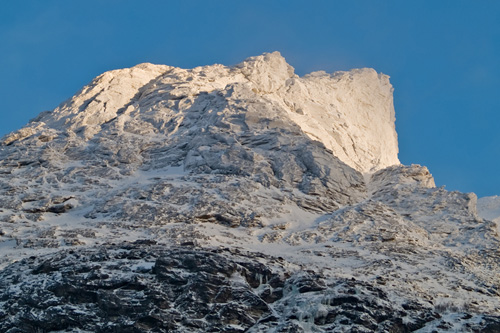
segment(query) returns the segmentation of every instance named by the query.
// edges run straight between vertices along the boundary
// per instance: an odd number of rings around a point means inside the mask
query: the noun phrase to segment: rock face
[[[232,136],[265,128],[305,133],[309,139],[320,142],[344,163],[361,172],[374,171],[399,163],[394,111],[392,100],[392,89],[388,77],[371,69],[362,69],[331,74],[316,72],[301,78],[294,74],[294,70],[278,52],[250,58],[233,68],[219,65],[200,67],[189,70],[160,65],[141,64],[132,68],[107,72],[97,78],[73,97],[51,112],[41,114],[27,127],[4,138],[3,142],[7,144],[35,135],[43,142],[51,141],[60,136],[76,137],[87,142],[104,130],[112,133],[145,135],[154,133],[156,138],[171,138],[181,136],[176,130],[193,129],[192,125],[210,132],[201,135],[205,136],[214,135],[210,126],[218,126],[218,132],[231,132]]]
[[[0,298],[0,330],[9,332],[40,331],[240,331],[300,332],[305,331],[366,331],[395,332],[444,330],[495,331],[500,312],[499,245],[496,220],[476,212],[476,196],[437,188],[426,167],[399,165],[391,84],[386,76],[368,68],[330,74],[315,72],[300,78],[277,52],[247,59],[234,67],[215,65],[186,70],[162,65],[142,64],[131,68],[104,73],[55,110],[41,114],[24,128],[3,138],[0,144]]]
[[[167,248],[139,241],[135,243],[81,250],[63,251],[51,256],[38,258],[30,257],[10,266],[0,274],[0,299],[5,300],[6,310],[0,313],[0,329],[5,332],[57,331],[72,330],[95,332],[259,332],[267,331],[282,332],[341,332],[345,331],[372,332],[409,332],[431,325],[441,329],[454,327],[442,315],[447,309],[434,312],[431,304],[412,301],[394,305],[386,293],[375,284],[351,279],[327,280],[323,274],[307,270],[295,271],[284,269],[285,261],[257,253],[242,253],[224,249],[207,251],[202,249],[184,248]],[[493,317],[478,318],[462,313],[460,320],[463,327],[474,331],[500,327],[500,319]]]

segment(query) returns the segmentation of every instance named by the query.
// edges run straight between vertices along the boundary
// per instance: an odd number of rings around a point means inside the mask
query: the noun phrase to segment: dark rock
[[[411,332],[422,328],[436,319],[432,311],[410,300],[404,303],[405,311],[379,297],[385,294],[372,284],[355,280],[338,280],[327,285],[323,275],[309,271],[297,272],[286,271],[286,262],[257,253],[243,253],[230,249],[207,250],[190,247],[169,248],[146,242],[137,242],[93,248],[71,249],[40,257],[33,256],[11,265],[0,272],[0,332],[43,332],[80,330],[98,332],[256,332],[264,331],[279,332],[306,332],[312,329],[319,332],[327,332],[343,326],[351,332]],[[500,318],[485,316],[480,325],[475,316],[462,319],[474,330],[480,332],[497,332],[500,326]],[[441,328],[450,326],[442,321]],[[402,321],[403,314],[409,319]]]
[[[500,318],[491,316],[484,316],[483,321],[484,319],[485,327],[481,328],[480,332],[485,333],[489,333],[500,332]]]
[[[319,274],[312,274],[304,272],[288,280],[289,285],[297,289],[301,293],[313,292],[325,290],[327,287],[324,281]]]

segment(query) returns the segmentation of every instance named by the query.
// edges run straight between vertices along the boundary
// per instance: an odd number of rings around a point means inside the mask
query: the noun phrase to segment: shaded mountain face
[[[0,318],[2,330],[31,330],[41,326],[43,331],[78,329],[85,331],[306,331],[397,331],[459,329],[477,331],[497,328],[500,305],[497,222],[483,219],[476,213],[476,196],[437,188],[427,168],[416,165],[404,166],[399,163],[392,90],[388,77],[369,68],[331,74],[316,72],[299,78],[278,52],[252,57],[233,67],[217,65],[185,69],[149,64],[104,73],[53,111],[40,114],[25,127],[2,138],[0,145],[0,235],[1,267]],[[36,316],[32,315],[34,304],[39,304]]]

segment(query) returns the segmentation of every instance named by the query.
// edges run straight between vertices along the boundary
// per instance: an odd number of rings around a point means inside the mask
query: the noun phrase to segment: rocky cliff
[[[2,138],[0,146],[0,277],[0,330],[12,332],[31,331],[117,331],[124,332],[261,331],[278,332],[325,331],[394,332],[445,330],[494,331],[500,328],[499,239],[496,222],[481,218],[476,211],[476,196],[437,188],[427,168],[416,165],[400,166],[391,89],[388,77],[369,68],[333,73],[315,72],[300,78],[277,52],[253,57],[233,67],[217,65],[185,69],[149,64],[104,73],[53,111],[42,113],[25,127]]]

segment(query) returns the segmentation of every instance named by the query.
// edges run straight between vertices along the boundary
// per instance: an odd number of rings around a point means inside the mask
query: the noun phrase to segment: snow
[[[95,79],[73,97],[51,112],[42,114],[32,121],[31,125],[4,138],[5,144],[42,132],[47,138],[64,128],[67,135],[81,135],[86,140],[93,138],[108,122],[113,121],[124,131],[136,112],[139,100],[144,100],[140,104],[143,108],[160,101],[166,97],[188,102],[191,97],[241,84],[247,88],[239,91],[238,100],[261,98],[275,107],[283,109],[285,113],[279,115],[279,123],[292,120],[312,139],[320,142],[345,163],[361,172],[373,172],[391,165],[399,165],[397,138],[391,85],[388,76],[376,72],[372,69],[361,69],[330,74],[317,72],[301,77],[296,76],[293,69],[277,51],[250,58],[232,68],[218,65],[200,67],[190,70],[161,65],[141,64],[131,68],[106,72]],[[155,122],[162,121],[162,115],[152,115]],[[181,121],[187,116],[177,115]]]
[[[3,253],[7,252],[8,250],[12,249],[17,245],[15,240],[10,239],[12,240],[5,240],[0,242],[0,252]]]
[[[355,278],[366,281],[383,281],[380,287],[388,292],[396,303],[408,296],[421,300],[446,299],[455,304],[471,300],[485,313],[500,314],[500,302],[492,290],[498,285],[499,263],[493,249],[499,248],[500,197],[480,198],[477,204],[479,216],[496,224],[477,218],[475,195],[435,188],[434,179],[425,166],[400,166],[391,85],[387,76],[372,69],[360,69],[329,74],[320,71],[299,77],[281,55],[276,52],[252,57],[233,67],[217,65],[186,69],[148,64],[104,73],[52,112],[43,113],[24,128],[3,138],[0,147],[0,237],[0,268],[19,258],[76,246],[95,246],[100,244],[151,240],[167,246],[190,242],[204,248],[230,247],[285,258],[291,270],[317,270],[336,278]],[[51,211],[62,200],[73,207],[61,214]],[[141,261],[134,269],[150,269],[154,263]],[[321,312],[320,307],[307,312]]]
[[[101,130],[101,125],[116,117],[118,112],[124,110],[137,94],[139,88],[152,81],[171,67],[144,63],[131,68],[111,71],[104,73],[93,80],[89,85],[85,87],[72,98],[63,103],[52,112],[48,114],[44,114],[34,121],[45,122],[48,127],[55,128],[59,128],[67,126],[72,130],[76,131],[80,130],[84,132],[84,136],[88,139],[92,137]]]

